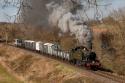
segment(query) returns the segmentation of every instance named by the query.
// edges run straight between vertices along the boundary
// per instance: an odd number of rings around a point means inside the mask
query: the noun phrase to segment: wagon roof
[[[55,44],[52,43],[46,43],[43,45],[51,46]]]
[[[26,42],[34,42],[36,41],[28,40],[23,40]]]
[[[38,41],[35,43],[44,43],[42,41]]]

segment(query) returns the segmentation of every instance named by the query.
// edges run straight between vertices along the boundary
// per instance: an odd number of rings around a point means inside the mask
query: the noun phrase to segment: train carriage
[[[68,60],[69,62],[70,58],[70,53],[68,52],[65,53],[66,60]]]
[[[62,51],[62,56],[64,60],[66,59],[66,55],[64,51]]]
[[[15,40],[14,45],[17,46],[21,47],[22,45],[22,40],[20,39],[15,39],[14,42]]]
[[[62,58],[65,59],[67,58],[65,57],[65,55],[66,57],[65,52],[62,51]]]
[[[61,57],[61,51],[59,49],[57,52],[57,55],[60,59]]]
[[[36,51],[43,53],[44,51],[44,43],[40,41],[39,41],[37,42],[36,43]]]
[[[53,50],[53,54],[56,58],[58,55],[58,51],[57,50]]]
[[[25,48],[32,50],[36,50],[36,42],[31,40],[24,40],[24,44]]]
[[[42,42],[36,42],[36,51],[38,51],[39,53],[40,49],[40,43]]]
[[[40,45],[40,52],[43,53],[44,51],[44,43],[42,42],[38,45]]]
[[[45,43],[44,46],[44,52],[48,54],[53,55],[54,48],[54,44],[50,43]]]
[[[60,51],[60,58],[64,59],[64,56],[62,51]]]

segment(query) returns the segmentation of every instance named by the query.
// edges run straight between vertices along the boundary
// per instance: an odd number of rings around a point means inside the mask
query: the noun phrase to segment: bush
[[[115,21],[111,22],[110,20],[110,23],[105,23],[109,25],[102,24],[106,26],[103,27],[98,25],[98,29],[107,28],[107,31],[106,32],[102,32],[98,34],[95,32],[94,36],[94,40],[93,45],[94,43],[94,49],[96,52],[100,60],[104,67],[110,69],[115,72],[119,74],[125,75],[125,71],[124,73],[125,67],[124,68],[125,62],[125,55],[124,57],[125,51],[124,53],[125,47],[125,42],[124,44],[125,38],[124,40],[125,36],[125,25],[121,23]],[[121,57],[123,58],[120,58]]]
[[[69,50],[75,47],[76,43],[76,39],[73,37],[69,36],[66,36],[62,37],[60,41],[61,45],[61,48],[64,50]]]

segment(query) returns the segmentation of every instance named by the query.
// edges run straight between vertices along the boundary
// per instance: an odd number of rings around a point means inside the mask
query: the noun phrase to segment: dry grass
[[[85,83],[83,82],[90,83],[94,83],[92,82],[95,81],[95,83],[97,83],[96,80],[90,79],[91,78],[87,78],[83,76],[78,72],[76,72],[76,70],[72,68],[68,67],[64,64],[62,64],[62,63],[55,60],[53,60],[49,58],[42,57],[34,53],[28,52],[24,50],[21,50],[17,48],[15,48],[8,46],[5,47],[4,45],[0,45],[0,51],[1,49],[5,50],[3,54],[2,54],[3,56],[0,56],[0,57],[7,66],[8,64],[9,69],[10,69],[23,80],[25,80],[26,83],[65,83],[72,82]],[[4,54],[7,54],[8,56],[9,57],[4,56]],[[94,80],[92,81],[90,80]]]
[[[52,60],[52,59],[39,56],[37,54],[16,48],[10,47],[10,46],[3,48],[5,47],[3,46],[5,45],[0,45],[0,49],[5,48],[3,49],[5,50],[5,54],[6,54],[10,57],[6,58],[6,56],[1,56],[1,57],[11,70],[13,70],[21,79],[22,77],[24,81],[25,79],[25,83],[102,83],[104,82],[97,81],[96,78],[95,77],[92,78],[95,78],[95,79],[89,78],[87,77],[85,73],[81,73],[76,71],[76,69],[71,68],[66,65],[63,64],[55,60]]]
[[[125,75],[125,71],[124,73],[125,67],[124,68],[125,63],[125,54],[124,56],[125,52],[125,42],[124,44],[125,38],[124,40],[125,36],[125,27],[124,23],[114,22],[112,24],[110,20],[110,23],[102,24],[95,27],[94,28],[94,33],[95,31],[94,38],[94,49],[97,53],[104,67],[108,68],[119,74]],[[102,48],[102,45],[103,43],[107,45],[107,47],[106,48]],[[99,31],[100,28],[100,33]],[[97,32],[96,30],[97,28]]]
[[[22,82],[18,79],[16,78],[12,75],[0,64],[0,83],[24,83]]]
[[[93,46],[94,52],[95,50],[97,54],[104,67],[108,68],[112,70],[117,73],[125,75],[125,66],[124,68],[125,62],[125,42],[125,27],[124,22],[117,22],[112,19],[113,18],[109,18],[111,17],[105,19],[103,24],[100,24],[96,23],[96,25],[92,26],[94,33],[94,37]],[[70,36],[67,34],[64,35],[60,37],[58,35],[59,30],[57,28],[53,28],[50,30],[41,28],[35,28],[31,26],[26,26],[28,27],[20,26],[22,27],[15,25],[12,26],[8,25],[1,25],[0,28],[0,35],[5,35],[5,34],[1,32],[6,30],[2,30],[4,29],[2,28],[7,26],[9,29],[8,28],[8,33],[10,37],[10,41],[11,40],[16,37],[17,38],[29,39],[45,41],[46,42],[56,42],[60,44],[63,49],[64,50],[68,50],[74,47],[75,46],[77,41],[76,42],[75,37]],[[20,62],[16,63],[17,60],[18,62],[18,59],[14,56],[16,58],[11,58],[12,60],[15,59],[15,61],[16,62],[12,61],[13,66],[26,63],[29,67],[31,63],[33,63],[32,61],[28,63],[29,62],[25,62],[25,58],[21,58],[22,60]],[[3,54],[3,53],[7,52],[4,50],[0,50],[0,56],[3,56]],[[4,56],[8,57],[9,59],[9,53],[5,53]],[[22,65],[19,67],[28,67],[23,65]],[[13,55],[15,55],[16,54],[14,52]],[[25,69],[26,68],[22,69],[24,71]],[[14,35],[15,33],[16,35],[16,36]],[[29,59],[32,60],[32,58]],[[17,70],[19,69],[14,69]],[[21,52],[20,54],[22,54]]]

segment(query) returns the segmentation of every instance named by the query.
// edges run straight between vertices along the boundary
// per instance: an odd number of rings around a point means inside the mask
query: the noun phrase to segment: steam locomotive
[[[35,51],[39,52],[40,53],[48,54],[50,56],[59,58],[65,60],[63,61],[67,61],[71,63],[79,66],[83,66],[88,69],[96,70],[100,68],[101,66],[100,62],[97,59],[96,53],[89,50],[86,47],[82,46],[78,46],[68,51],[63,51],[60,46],[60,45],[52,43],[47,43],[39,41],[25,40],[19,39],[15,39],[14,45],[18,47],[20,47]]]

